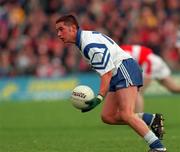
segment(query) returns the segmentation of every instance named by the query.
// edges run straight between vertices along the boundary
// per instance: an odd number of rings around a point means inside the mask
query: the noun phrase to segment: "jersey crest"
[[[110,53],[109,53],[108,49],[105,44],[94,43],[90,43],[92,44],[88,44],[84,49],[84,53],[83,51],[85,57],[90,60],[91,64],[94,69],[105,69],[110,57]]]

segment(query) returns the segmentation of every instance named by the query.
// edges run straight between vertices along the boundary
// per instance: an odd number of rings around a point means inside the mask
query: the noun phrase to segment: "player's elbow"
[[[180,87],[175,87],[168,90],[172,93],[178,94],[179,92],[180,94]]]

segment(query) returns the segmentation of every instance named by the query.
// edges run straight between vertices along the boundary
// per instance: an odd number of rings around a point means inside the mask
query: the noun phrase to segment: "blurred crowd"
[[[163,57],[172,70],[180,71],[180,4],[179,0],[75,0],[0,0],[0,77],[13,76],[18,76],[31,75],[39,77],[54,77],[65,76],[70,73],[82,71],[90,71],[89,65],[83,60],[74,46],[67,46],[57,39],[55,27],[55,20],[62,14],[74,14],[77,18],[82,28],[88,30],[96,30],[106,34],[119,44],[141,44],[152,48],[155,53]]]

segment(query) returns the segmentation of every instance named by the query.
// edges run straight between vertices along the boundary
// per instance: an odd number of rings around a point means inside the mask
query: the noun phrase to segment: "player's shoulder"
[[[102,34],[100,32],[87,30],[83,30],[82,33],[82,37],[87,37],[85,38],[90,37],[96,38],[94,37],[96,37],[100,34]]]
[[[146,46],[141,46],[142,51],[152,52],[154,51],[150,48]]]
[[[100,35],[100,33],[96,31],[92,31],[84,30],[81,32],[81,39],[84,46],[89,45],[87,44],[92,44],[93,42],[93,44],[97,43],[101,43],[101,38],[99,37]]]
[[[93,40],[93,33],[92,35],[93,31],[82,30],[81,34],[82,40],[87,41],[91,40],[92,38]]]

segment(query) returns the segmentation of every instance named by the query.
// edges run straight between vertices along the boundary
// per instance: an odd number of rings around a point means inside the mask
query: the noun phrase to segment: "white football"
[[[78,109],[83,109],[87,107],[88,105],[84,102],[90,100],[94,98],[94,93],[92,89],[88,86],[84,85],[80,85],[76,87],[73,89],[71,96],[72,102],[72,104],[73,106]]]

